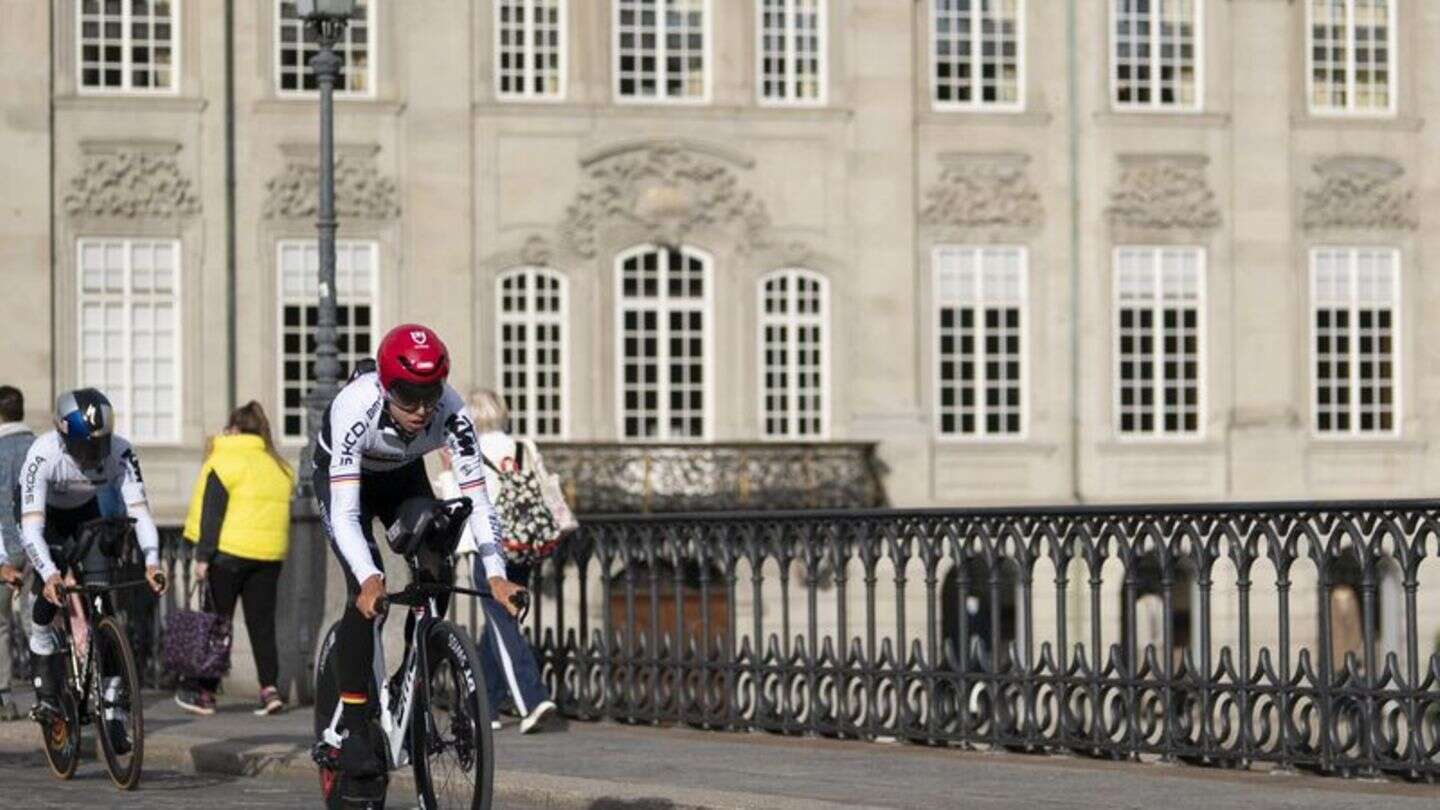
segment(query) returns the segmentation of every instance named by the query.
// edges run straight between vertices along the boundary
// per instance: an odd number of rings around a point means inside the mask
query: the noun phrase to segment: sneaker
[[[502,728],[502,724],[500,720],[496,719],[492,719],[490,724],[492,731],[500,731]]]
[[[132,747],[126,723],[119,719],[111,719],[106,721],[107,733],[110,739],[112,748],[115,753],[122,756],[131,753]]]
[[[267,687],[261,690],[259,697],[260,707],[253,712],[257,716],[264,716],[278,714],[284,710],[285,704],[278,691],[275,687]]]
[[[520,723],[520,733],[526,734],[539,730],[544,720],[554,712],[557,707],[552,701],[546,700],[537,705]]]
[[[213,695],[206,691],[186,688],[182,688],[176,691],[175,701],[181,708],[190,713],[202,716],[208,716],[215,714],[215,703]]]

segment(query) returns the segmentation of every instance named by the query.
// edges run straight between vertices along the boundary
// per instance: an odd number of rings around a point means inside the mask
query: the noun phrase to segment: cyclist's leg
[[[369,698],[374,676],[374,652],[377,636],[377,621],[363,617],[353,601],[359,592],[359,583],[336,544],[330,522],[328,458],[317,451],[313,486],[332,549],[345,576],[347,594],[344,612],[337,626],[332,656],[341,703],[341,721],[344,731],[344,742],[341,749],[341,768],[360,780],[370,780],[385,773],[377,731],[371,720],[372,709]],[[361,526],[375,565],[383,572],[383,565],[373,535],[372,525],[374,514],[369,505],[367,495],[384,487],[384,481],[378,477],[361,476]]]
[[[387,530],[394,524],[399,507],[407,500],[418,497],[431,498],[435,497],[422,460],[417,459],[402,467],[386,473],[383,484],[374,491],[383,494],[372,501],[375,514]],[[401,660],[408,658],[415,619],[414,615],[407,611],[404,637],[405,645]],[[444,615],[448,597],[439,604],[439,616]]]
[[[42,707],[57,707],[64,674],[64,662],[59,654],[60,640],[57,632],[52,625],[61,608],[47,600],[43,594],[44,584],[37,573],[32,584],[31,609],[33,632],[29,641],[37,702]],[[47,508],[45,516],[45,535],[53,554],[57,548],[72,542],[78,528],[82,523],[99,516],[97,505],[93,502],[72,509]],[[65,567],[63,558],[54,560],[64,573]]]

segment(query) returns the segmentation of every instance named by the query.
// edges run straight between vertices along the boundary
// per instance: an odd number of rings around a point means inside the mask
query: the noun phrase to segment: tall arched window
[[[828,284],[822,276],[804,269],[781,269],[762,278],[759,287],[759,332],[760,418],[764,437],[778,439],[824,439],[828,434],[827,403],[828,399],[827,350]]]
[[[567,290],[566,278],[556,271],[539,267],[521,267],[501,273],[497,282],[497,317],[500,388],[510,411],[513,431],[521,436],[554,438],[566,436],[565,326]]]
[[[658,440],[708,439],[711,431],[710,406],[711,357],[708,349],[710,325],[710,256],[695,248],[642,245],[620,254],[616,259],[618,288],[617,331],[619,433],[622,438]]]

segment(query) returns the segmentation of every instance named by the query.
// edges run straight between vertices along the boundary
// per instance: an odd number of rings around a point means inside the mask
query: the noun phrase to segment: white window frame
[[[284,338],[285,331],[284,314],[285,307],[291,305],[308,306],[313,303],[318,305],[318,297],[313,301],[287,297],[285,289],[285,270],[282,257],[286,248],[318,246],[317,240],[305,238],[283,238],[277,240],[275,246],[275,340],[276,407],[272,419],[272,427],[278,444],[285,446],[303,446],[310,436],[293,436],[286,433],[284,420],[286,409],[284,401],[286,381],[284,365],[285,361]],[[376,239],[337,239],[337,246],[366,246],[371,250],[373,262],[369,304],[371,316],[370,328],[372,352],[379,340],[381,272],[382,251]],[[337,283],[336,298],[337,306],[346,306],[340,299]]]
[[[1399,34],[1397,28],[1398,0],[1387,0],[1388,17],[1387,22],[1387,52],[1389,57],[1387,66],[1388,88],[1388,105],[1384,108],[1359,108],[1355,106],[1356,94],[1355,29],[1354,0],[1344,0],[1347,22],[1345,28],[1346,63],[1345,74],[1346,107],[1320,106],[1315,103],[1313,0],[1302,0],[1305,6],[1305,20],[1304,41],[1306,81],[1306,101],[1308,113],[1315,116],[1336,117],[1393,117],[1397,114],[1400,78],[1398,71]]]
[[[534,431],[534,413],[529,414],[531,427],[528,437],[549,440],[566,440],[570,434],[569,406],[570,402],[570,374],[568,363],[570,358],[569,297],[568,276],[555,268],[541,265],[523,265],[509,268],[499,274],[495,282],[496,359],[495,380],[502,396],[508,397],[510,392],[502,386],[505,344],[503,333],[506,324],[518,324],[526,327],[527,345],[534,341],[536,327],[540,325],[557,325],[560,333],[558,364],[560,380],[559,432],[541,436]],[[526,288],[527,307],[524,313],[507,313],[503,311],[504,284],[506,280],[520,276],[529,276]],[[535,305],[538,295],[533,281],[541,276],[558,282],[559,313],[539,313]],[[527,353],[526,375],[531,384],[526,392],[527,402],[536,402],[536,370],[533,350]]]
[[[930,98],[932,109],[938,112],[972,112],[1021,113],[1026,109],[1026,76],[1027,0],[1016,0],[1016,85],[1016,100],[1012,102],[988,102],[981,100],[973,100],[969,102],[939,101],[939,83],[937,73],[937,66],[939,62],[938,45],[939,32],[938,27],[939,10],[935,0],[929,0],[930,15],[929,42],[929,66]],[[971,41],[983,48],[981,36],[981,15],[976,13],[972,15]],[[972,60],[976,68],[980,64],[976,50],[972,49]],[[977,73],[974,79],[977,90],[980,86]]]
[[[703,77],[704,93],[695,97],[658,94],[654,96],[625,96],[621,92],[620,57],[620,3],[616,0],[610,0],[612,7],[611,21],[612,27],[611,46],[612,94],[616,104],[637,105],[653,104],[674,105],[707,105],[712,101],[714,60],[713,9],[712,0],[703,0],[703,43],[702,56],[704,64]],[[663,91],[668,75],[663,69],[665,58],[665,29],[662,22],[657,28],[657,90]],[[659,11],[656,19],[663,21],[665,5],[673,0],[657,0]]]
[[[1116,246],[1112,252],[1111,271],[1112,325],[1112,428],[1118,440],[1129,443],[1190,443],[1203,442],[1206,435],[1208,398],[1208,251],[1201,245],[1127,244]],[[1189,251],[1195,254],[1197,269],[1196,287],[1197,379],[1196,430],[1164,431],[1164,389],[1163,356],[1164,327],[1161,312],[1167,304],[1159,293],[1147,306],[1153,311],[1154,347],[1152,354],[1155,370],[1152,386],[1154,399],[1151,409],[1154,415],[1154,429],[1147,431],[1122,429],[1120,325],[1121,308],[1144,309],[1147,304],[1122,300],[1120,279],[1121,257],[1125,251],[1147,251],[1155,263],[1155,285],[1163,290],[1163,273],[1158,264],[1165,251]]]
[[[501,7],[504,0],[492,0],[493,12],[493,86],[497,99],[509,102],[551,103],[564,101],[568,93],[568,8],[569,0],[554,0],[558,5],[559,40],[558,45],[558,92],[547,94],[530,90],[534,73],[532,64],[534,51],[534,6],[539,0],[508,0],[522,4],[526,7],[525,25],[521,50],[523,54],[522,83],[526,88],[523,92],[501,91],[502,68],[501,63],[502,48],[499,40],[501,29]]]
[[[1401,436],[1404,415],[1403,362],[1403,268],[1400,248],[1388,246],[1330,244],[1313,246],[1308,252],[1308,326],[1309,392],[1312,438],[1323,441],[1363,441],[1377,439],[1392,439]],[[1361,430],[1359,415],[1359,327],[1358,310],[1362,307],[1358,294],[1352,294],[1348,307],[1350,327],[1350,375],[1347,384],[1351,395],[1350,427],[1344,431],[1333,429],[1324,432],[1319,429],[1319,391],[1316,311],[1320,307],[1317,286],[1316,260],[1320,253],[1342,251],[1348,254],[1348,269],[1352,289],[1358,284],[1356,261],[1361,252],[1389,253],[1394,275],[1394,298],[1390,306],[1391,315],[1393,387],[1392,428],[1388,430]],[[1325,304],[1326,309],[1339,309],[1339,304]]]
[[[124,409],[117,408],[117,429],[138,446],[160,446],[178,444],[181,440],[181,429],[184,382],[182,311],[183,255],[179,239],[136,237],[83,237],[76,240],[76,264],[75,268],[76,290],[76,379],[82,384],[88,383],[84,371],[84,306],[87,301],[84,285],[84,251],[88,246],[122,245],[124,258],[124,290],[119,294],[125,316],[123,325],[125,350],[124,371]],[[171,359],[174,369],[173,417],[168,435],[157,437],[138,437],[133,434],[131,416],[134,406],[134,357],[132,331],[133,321],[131,316],[135,294],[132,281],[133,248],[141,244],[170,246],[175,258],[172,283],[174,354]]]
[[[338,82],[333,96],[338,99],[372,99],[376,97],[379,56],[379,7],[383,0],[366,0],[367,24],[367,51],[366,90],[358,92],[344,89],[342,80]],[[289,90],[281,88],[282,67],[281,62],[282,44],[280,33],[283,22],[280,6],[283,0],[273,0],[272,11],[274,18],[271,32],[272,42],[272,87],[277,97],[288,99],[317,99],[320,91],[303,89]],[[307,64],[301,67],[301,75],[309,69]]]
[[[755,0],[756,55],[755,66],[755,79],[757,103],[763,106],[788,107],[821,107],[828,103],[829,40],[828,35],[828,10],[829,0],[817,0],[817,29],[818,35],[817,72],[818,92],[816,98],[803,98],[793,97],[780,98],[765,95],[764,61],[766,57],[764,20],[766,0]],[[795,41],[797,37],[795,22],[795,0],[782,0],[786,3],[783,63],[785,68],[785,82],[789,90],[793,91],[797,82]]]
[[[1205,109],[1205,0],[1193,0],[1195,7],[1195,99],[1193,104],[1165,103],[1161,101],[1161,35],[1157,17],[1158,9],[1152,12],[1152,22],[1150,45],[1150,103],[1120,102],[1118,39],[1119,0],[1107,0],[1109,7],[1109,28],[1107,40],[1109,45],[1110,79],[1109,91],[1111,108],[1116,112],[1139,113],[1202,113]],[[1151,0],[1153,10],[1163,0]]]
[[[171,0],[171,85],[167,88],[135,88],[131,86],[132,73],[130,60],[132,47],[131,27],[133,0],[123,0],[122,15],[122,86],[118,88],[96,87],[84,85],[83,68],[83,0],[75,0],[75,80],[77,93],[85,95],[158,96],[174,96],[179,94],[182,72],[182,42],[183,38],[181,8],[183,0]]]
[[[758,433],[763,441],[790,442],[826,441],[830,438],[831,386],[830,292],[828,278],[817,272],[803,267],[783,267],[765,274],[756,282],[757,322],[756,336]],[[819,412],[820,430],[817,434],[803,435],[796,430],[797,421],[805,415],[799,410],[799,365],[796,359],[796,330],[803,326],[818,326],[820,331],[819,345],[821,354],[819,395],[821,399]],[[788,395],[791,408],[785,416],[786,430],[781,434],[768,434],[766,429],[769,413],[766,406],[766,359],[765,326],[774,324],[784,325],[790,338],[786,343],[786,369],[789,381]],[[786,294],[788,301],[787,313],[781,315],[768,315],[765,311],[767,282],[787,276],[791,282]],[[799,298],[794,282],[801,279],[818,283],[819,315],[800,315],[796,304]]]
[[[717,348],[714,337],[715,327],[714,307],[716,275],[714,255],[694,245],[686,244],[670,248],[652,242],[633,246],[617,254],[613,262],[615,299],[614,316],[615,340],[615,419],[617,439],[622,442],[641,444],[674,442],[701,443],[713,441],[715,427],[715,356]],[[702,396],[704,411],[702,415],[703,430],[701,437],[669,436],[669,407],[668,403],[669,357],[667,344],[668,329],[667,316],[674,310],[689,312],[698,310],[703,314],[702,333],[704,356],[702,362],[705,384]],[[661,350],[657,357],[659,372],[657,387],[661,394],[657,411],[660,434],[653,438],[625,436],[624,424],[626,412],[624,400],[625,390],[624,315],[632,309],[642,311],[653,306],[657,312],[657,341]],[[668,297],[628,299],[623,293],[624,262],[631,257],[652,251],[664,252],[671,249],[695,256],[701,260],[705,276],[705,296],[699,305],[689,304],[674,306]],[[662,293],[666,287],[666,275],[662,272],[658,286]],[[642,302],[642,306],[629,307],[626,303],[632,300]]]
[[[970,443],[1025,442],[1030,436],[1032,343],[1029,258],[1028,246],[1013,244],[970,244],[948,243],[934,246],[931,253],[932,316],[933,320],[929,350],[932,354],[931,370],[933,387],[934,438],[939,442]],[[1019,412],[1020,429],[1016,432],[989,432],[985,425],[987,410],[985,400],[985,361],[988,356],[983,350],[984,336],[984,311],[991,307],[1018,308],[1020,312],[1020,364],[1019,385],[1021,401]],[[941,355],[939,345],[941,325],[941,309],[948,308],[972,308],[980,316],[975,319],[977,377],[971,384],[978,392],[975,407],[975,431],[967,433],[959,429],[948,433],[943,430],[942,403]],[[1016,251],[1020,270],[1020,298],[1018,302],[988,300],[977,294],[969,302],[946,299],[942,293],[941,272],[942,256],[954,252],[972,252],[981,257],[987,251]],[[983,268],[976,271],[976,285],[980,284],[983,277]]]

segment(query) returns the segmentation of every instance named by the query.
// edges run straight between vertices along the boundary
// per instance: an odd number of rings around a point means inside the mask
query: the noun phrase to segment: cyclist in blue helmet
[[[57,401],[54,417],[55,429],[34,440],[21,467],[16,501],[23,545],[35,575],[32,614],[34,630],[29,640],[38,702],[33,716],[43,722],[58,710],[58,695],[64,666],[58,655],[58,639],[51,625],[62,604],[61,589],[64,574],[52,553],[71,541],[81,524],[101,516],[98,493],[107,487],[117,487],[134,522],[136,538],[144,554],[147,579],[157,594],[165,590],[160,568],[158,531],[148,508],[139,461],[129,442],[114,432],[115,416],[109,399],[92,387],[64,393]],[[116,740],[122,750],[128,750],[128,740]],[[123,736],[123,723],[112,721]]]

